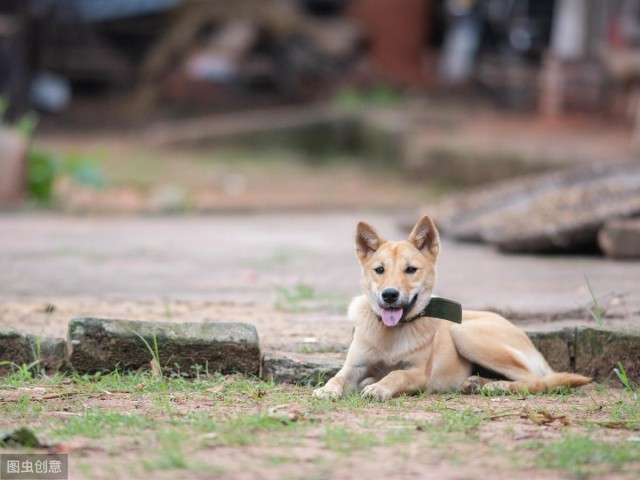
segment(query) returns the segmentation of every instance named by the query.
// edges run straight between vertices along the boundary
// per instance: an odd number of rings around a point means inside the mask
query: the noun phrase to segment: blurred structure
[[[249,107],[324,99],[343,86],[366,87],[383,82],[400,88],[427,89],[456,86],[478,86],[477,92],[503,107],[541,111],[553,115],[570,110],[611,111],[631,118],[636,112],[640,1],[634,0],[236,0],[4,0],[0,6],[0,94],[11,99],[10,117],[31,107],[54,113],[64,111],[75,96],[133,93],[136,106],[143,110],[161,105],[192,109],[235,110]]]

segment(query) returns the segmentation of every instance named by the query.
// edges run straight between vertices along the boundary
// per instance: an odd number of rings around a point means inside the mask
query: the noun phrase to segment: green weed
[[[275,306],[278,310],[298,312],[304,311],[304,302],[305,302],[315,299],[315,292],[313,286],[303,283],[298,283],[292,289],[282,286],[277,286],[276,289],[278,295]]]
[[[604,319],[602,310],[595,295],[587,276],[584,276],[592,301],[592,308],[589,310],[592,317],[596,323],[597,327],[602,327],[606,325],[606,321]]]
[[[8,384],[13,385],[21,385],[33,379],[34,377],[34,368],[39,364],[39,360],[37,360],[28,364],[16,364],[15,362],[7,361],[0,361],[0,366],[10,366],[12,371],[10,375],[3,380]]]
[[[98,157],[79,154],[58,155],[36,149],[31,149],[28,153],[28,192],[31,197],[40,202],[47,203],[53,201],[55,183],[59,177],[68,177],[78,184],[98,188],[104,188],[107,182],[99,166]]]
[[[640,387],[634,382],[629,378],[620,360],[618,363],[618,367],[613,369],[615,373],[627,391],[631,392],[636,400],[638,399],[638,391]]]
[[[160,382],[164,383],[164,379],[162,370],[162,366],[160,360],[157,338],[154,333],[152,337],[154,344],[152,348],[145,338],[138,332],[133,331],[134,334],[140,338],[151,355],[152,359],[152,362],[155,362],[155,369],[154,374],[156,374],[157,378]]]
[[[36,417],[42,413],[44,409],[43,401],[33,400],[30,395],[20,395],[17,401],[6,405],[2,410],[8,415],[19,418]]]

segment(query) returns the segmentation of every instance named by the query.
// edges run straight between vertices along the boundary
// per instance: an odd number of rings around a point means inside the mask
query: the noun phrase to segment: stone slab
[[[0,375],[5,375],[11,373],[15,368],[12,364],[19,366],[32,364],[35,360],[35,356],[31,344],[25,335],[14,329],[9,327],[0,326],[0,363],[7,362],[11,362],[0,366]]]
[[[604,226],[598,231],[598,243],[601,250],[609,257],[623,259],[640,259],[640,218],[634,218],[632,219],[619,219],[606,222]]]
[[[198,365],[212,373],[218,371],[225,374],[236,373],[258,375],[261,357],[258,334],[254,326],[246,323],[177,323],[104,319],[83,317],[72,319],[69,324],[67,346],[68,359],[72,369],[79,373],[89,373],[99,371],[112,371],[116,369],[136,369],[149,366],[152,357],[150,352],[140,336],[154,349],[154,335],[157,342],[161,367],[165,370],[177,370],[184,374],[189,375],[197,373],[191,367]]]
[[[437,217],[437,222],[444,234],[460,240],[482,241],[497,246],[501,251],[516,252],[545,252],[568,251],[596,245],[597,231],[609,219],[629,217],[640,214],[640,164],[637,160],[607,164],[597,164],[490,186],[473,192],[467,192],[443,205]]]
[[[344,363],[344,360],[327,356],[299,354],[287,352],[270,351],[265,353],[263,360],[261,377],[265,380],[277,383],[287,383],[296,384],[315,385],[322,381],[326,381],[335,375],[340,369]]]

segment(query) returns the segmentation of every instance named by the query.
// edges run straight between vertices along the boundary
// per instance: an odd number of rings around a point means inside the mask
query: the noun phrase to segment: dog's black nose
[[[398,299],[400,294],[398,290],[390,288],[387,288],[382,291],[381,295],[383,299],[386,303],[391,304],[395,303]]]

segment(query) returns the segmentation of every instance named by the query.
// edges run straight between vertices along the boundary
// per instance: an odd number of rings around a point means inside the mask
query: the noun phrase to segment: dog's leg
[[[313,391],[313,396],[317,398],[328,399],[336,399],[340,398],[349,392],[357,389],[358,385],[366,375],[367,366],[352,366],[347,362],[340,371],[323,386]]]
[[[424,367],[405,370],[396,370],[391,372],[376,383],[366,386],[362,391],[362,396],[382,400],[386,400],[402,393],[412,393],[426,388],[428,380]]]
[[[478,390],[496,392],[519,392],[526,391],[533,393],[546,391],[557,386],[577,387],[589,383],[590,379],[576,374],[568,373],[556,373],[549,366],[544,358],[522,331],[506,320],[493,314],[487,314],[486,318],[480,318],[451,328],[452,337],[459,353],[469,360],[504,376],[509,380],[489,380],[479,377],[470,377],[460,386],[463,392],[472,393]]]

